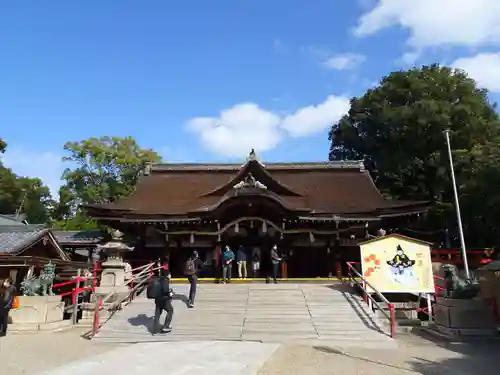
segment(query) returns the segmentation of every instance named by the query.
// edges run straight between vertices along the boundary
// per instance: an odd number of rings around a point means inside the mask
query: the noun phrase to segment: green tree
[[[15,174],[8,168],[0,165],[0,213],[13,214],[17,212],[24,213],[29,223],[43,224],[49,222],[51,209],[53,203],[49,188],[43,185],[42,181],[37,178],[20,177]]]
[[[9,214],[13,214],[17,212],[25,214],[29,223],[42,224],[50,222],[50,215],[53,203],[49,188],[43,185],[43,182],[37,178],[22,177],[15,174],[11,169],[4,166],[0,160],[0,213]],[[0,153],[6,152],[6,143],[0,139]]]
[[[0,138],[0,153],[4,153],[6,149],[7,145],[5,141],[4,142],[2,138]]]
[[[500,244],[500,218],[498,214],[500,207],[500,191],[498,188],[500,185],[500,139],[496,138],[484,144],[477,144],[469,152],[465,152],[459,155],[457,162],[462,174],[461,178],[462,182],[460,189],[461,205],[463,217],[467,219],[464,223],[467,232],[474,235],[474,246],[487,247]]]
[[[65,187],[79,203],[108,203],[131,193],[136,183],[140,172],[148,163],[157,162],[161,160],[160,156],[152,150],[140,148],[135,140],[131,137],[122,138],[116,137],[103,137],[99,138],[92,138],[78,142],[67,142],[63,148],[71,154],[63,159],[76,166],[73,169],[69,168],[64,171],[63,178],[66,182]]]
[[[18,177],[17,183],[19,190],[21,212],[26,214],[26,217],[29,223],[36,224],[41,224],[50,223],[51,217],[51,213],[54,203],[50,193],[50,189],[38,178]]]
[[[103,137],[99,138],[92,138],[77,142],[67,142],[63,148],[70,154],[63,159],[73,166],[66,169],[63,175],[65,183],[59,192],[60,199],[55,211],[56,227],[79,227],[76,229],[85,229],[96,225],[91,221],[77,208],[82,204],[109,203],[121,197],[128,196],[133,190],[140,172],[147,164],[161,161],[160,156],[152,150],[140,148],[136,141],[130,137],[123,138],[117,137]]]
[[[331,143],[329,156],[331,160],[352,159],[364,159],[380,190],[390,197],[398,199],[425,200],[434,201],[436,205],[429,215],[432,219],[430,225],[434,228],[443,227],[448,220],[453,220],[452,189],[449,174],[449,164],[443,131],[450,128],[454,157],[459,158],[488,144],[493,150],[497,145],[488,141],[500,136],[500,121],[494,105],[489,102],[487,91],[477,87],[475,81],[462,72],[437,65],[433,65],[407,71],[394,72],[383,78],[378,87],[369,90],[361,97],[352,98],[350,112],[333,126],[329,135]],[[471,165],[464,160],[456,170],[462,193],[466,187],[463,182]]]
[[[15,213],[20,203],[20,194],[19,187],[17,183],[17,176],[13,173],[11,169],[4,167],[0,162],[0,213],[9,214]]]

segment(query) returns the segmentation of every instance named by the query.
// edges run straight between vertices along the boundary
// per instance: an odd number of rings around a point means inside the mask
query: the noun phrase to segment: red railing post
[[[93,273],[93,286],[94,292],[97,285],[97,270],[98,262],[96,261],[94,262]]]
[[[369,302],[368,301],[369,299],[368,292],[366,282],[367,281],[363,280],[363,298],[365,302],[368,306]]]
[[[396,333],[396,317],[395,308],[394,304],[390,303],[388,305],[390,317],[390,335],[393,339],[395,337]]]
[[[96,302],[94,313],[93,330],[92,337],[96,335],[99,329],[100,325],[100,311],[102,307],[102,300],[100,299]]]

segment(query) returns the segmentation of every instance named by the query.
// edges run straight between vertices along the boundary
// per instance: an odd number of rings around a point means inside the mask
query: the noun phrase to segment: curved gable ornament
[[[233,186],[234,189],[251,188],[255,188],[267,190],[267,186],[256,180],[251,173],[248,173],[245,178],[245,179],[241,181]]]
[[[252,161],[256,161],[263,166],[265,166],[264,165],[260,159],[255,151],[256,150],[252,148],[249,154],[246,159],[246,161],[244,165],[247,164]]]

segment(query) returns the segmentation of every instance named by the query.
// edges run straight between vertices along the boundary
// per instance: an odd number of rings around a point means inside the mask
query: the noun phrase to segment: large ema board
[[[396,234],[392,234],[360,243],[362,271],[363,276],[369,284],[379,292],[384,293],[411,293],[415,294],[424,293],[434,293],[434,285],[431,256],[431,244],[423,241]],[[373,292],[373,289],[367,284],[367,290]]]

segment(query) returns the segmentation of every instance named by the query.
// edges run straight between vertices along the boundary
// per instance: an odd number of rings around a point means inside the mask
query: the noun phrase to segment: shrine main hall
[[[228,244],[233,250],[241,245],[247,250],[259,248],[263,261],[273,245],[277,245],[282,258],[281,273],[282,278],[306,278],[329,277],[340,273],[346,261],[360,261],[358,244],[382,228],[401,226],[401,222],[428,209],[428,202],[399,201],[386,199],[380,192],[362,162],[350,161],[287,163],[264,163],[252,151],[244,164],[222,164],[172,163],[148,165],[141,174],[134,192],[130,196],[109,204],[89,205],[84,207],[93,219],[122,231],[135,248],[127,257],[131,265],[140,265],[159,258],[167,259],[173,277],[183,277],[184,261],[196,249],[206,264],[201,277],[216,277],[220,264],[220,248]]]

